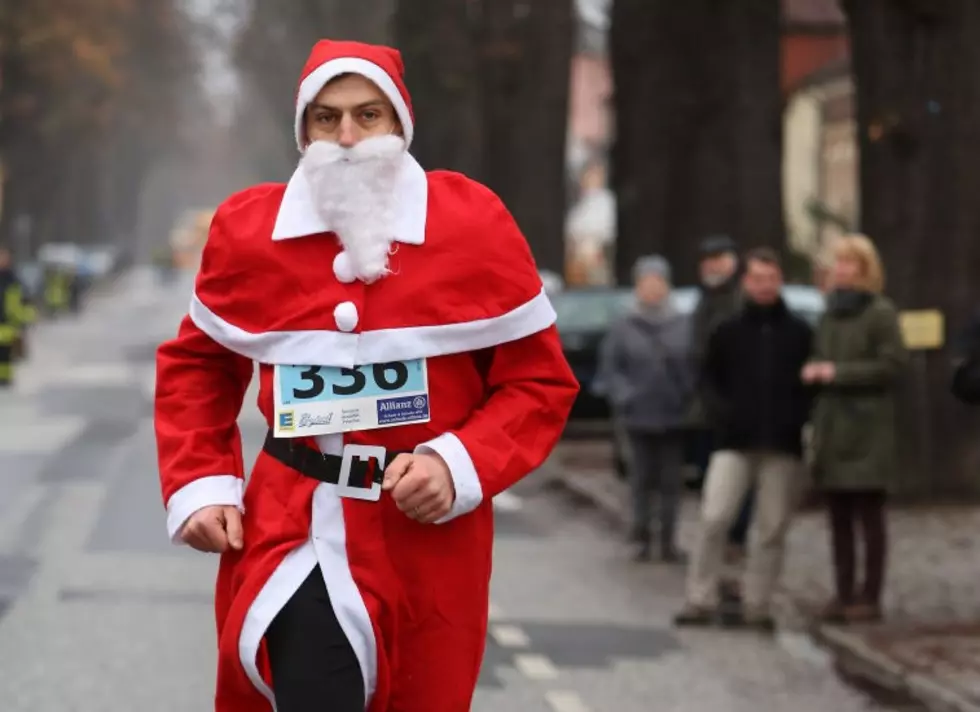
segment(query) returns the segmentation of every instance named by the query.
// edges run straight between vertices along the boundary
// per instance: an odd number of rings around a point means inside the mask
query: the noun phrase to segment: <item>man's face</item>
[[[350,74],[340,77],[328,83],[320,92],[306,110],[305,127],[309,142],[325,141],[349,148],[367,138],[394,133],[401,133],[401,128],[395,110],[383,93],[373,82],[359,75]]]
[[[744,292],[751,301],[762,306],[768,306],[776,303],[780,296],[783,283],[782,271],[778,265],[758,260],[750,259],[747,263],[743,283]]]
[[[734,254],[729,252],[708,256],[703,259],[700,264],[700,274],[702,283],[708,286],[717,286],[724,283],[733,276],[737,267],[737,260]]]

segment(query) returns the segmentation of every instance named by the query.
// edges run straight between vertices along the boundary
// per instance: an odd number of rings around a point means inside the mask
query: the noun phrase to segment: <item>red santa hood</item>
[[[357,74],[370,80],[379,87],[392,104],[401,123],[407,147],[411,145],[414,132],[414,118],[409,94],[403,80],[404,68],[401,56],[397,50],[383,46],[344,41],[322,40],[315,45],[303,69],[296,97],[295,134],[298,148],[302,153],[307,143],[303,122],[305,110],[329,81],[343,74]]]

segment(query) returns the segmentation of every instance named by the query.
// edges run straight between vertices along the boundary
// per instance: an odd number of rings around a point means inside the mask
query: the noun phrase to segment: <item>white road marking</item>
[[[488,617],[490,622],[498,621],[503,619],[503,612],[498,606],[491,602],[489,605],[488,613]]]
[[[9,550],[14,548],[21,530],[29,519],[35,512],[43,500],[48,490],[46,485],[33,484],[23,490],[9,506],[0,524],[0,550]]]
[[[530,640],[526,634],[520,627],[513,625],[495,625],[491,627],[491,634],[499,646],[506,648],[526,648],[530,646]]]
[[[56,452],[65,446],[82,431],[87,423],[87,419],[70,417],[42,419],[32,419],[29,414],[16,422],[0,417],[0,454],[46,454]]]
[[[517,669],[526,677],[533,680],[549,680],[557,678],[559,673],[557,669],[549,658],[543,655],[537,654],[519,654],[514,656],[514,662]]]
[[[545,699],[550,708],[555,712],[591,712],[591,708],[585,703],[577,693],[572,691],[553,690],[546,693]]]

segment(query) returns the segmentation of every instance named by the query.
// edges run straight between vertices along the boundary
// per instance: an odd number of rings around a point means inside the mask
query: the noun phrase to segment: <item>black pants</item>
[[[845,604],[856,602],[879,605],[883,586],[887,548],[884,508],[886,496],[884,491],[834,491],[826,493],[832,536],[832,544],[836,586],[838,600]],[[860,593],[856,591],[855,573],[856,563],[856,541],[855,524],[858,520],[862,526],[865,544],[864,575]]]
[[[632,455],[631,490],[633,501],[633,525],[636,536],[646,543],[650,543],[651,495],[656,491],[659,506],[658,529],[658,542],[663,552],[674,550],[676,525],[683,483],[682,478],[683,441],[680,435],[671,433],[660,434],[637,431],[630,431],[629,438]]]
[[[273,621],[266,635],[271,666],[277,712],[363,712],[365,705],[364,682],[358,661],[335,615],[319,567],[316,567]]]

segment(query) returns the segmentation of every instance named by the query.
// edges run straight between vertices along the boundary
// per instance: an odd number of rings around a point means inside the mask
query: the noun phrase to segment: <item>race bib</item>
[[[430,418],[426,362],[424,358],[343,368],[320,366],[297,366],[277,365],[274,369],[274,437],[304,437],[427,422]]]

